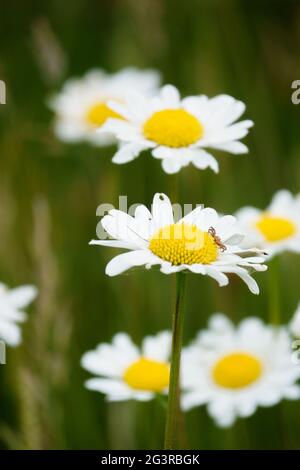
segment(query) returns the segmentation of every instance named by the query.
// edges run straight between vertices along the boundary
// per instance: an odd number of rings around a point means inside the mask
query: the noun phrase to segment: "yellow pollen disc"
[[[154,113],[144,124],[143,131],[146,138],[155,142],[160,145],[176,148],[182,147],[186,147],[198,141],[203,136],[204,130],[198,119],[188,112],[182,109],[166,109]]]
[[[256,226],[263,235],[267,241],[272,242],[276,242],[288,238],[296,233],[296,228],[295,224],[291,221],[287,219],[278,217],[274,217],[265,213],[256,223]]]
[[[223,357],[214,366],[212,374],[214,382],[221,387],[232,389],[237,389],[245,387],[256,381],[261,376],[262,370],[262,365],[259,359],[250,354],[237,352],[239,353],[233,353]]]
[[[140,359],[128,367],[124,374],[123,378],[126,383],[132,388],[139,390],[147,391],[160,392],[164,390],[169,384],[169,364],[148,359],[144,358],[140,358]]]
[[[115,112],[111,109],[104,103],[99,102],[95,104],[90,108],[86,114],[86,120],[88,124],[94,127],[102,126],[106,121],[107,119],[111,118],[124,119],[119,114]]]
[[[162,228],[151,238],[149,245],[150,250],[156,255],[162,259],[170,262],[174,265],[178,265],[185,264],[189,265],[196,264],[209,264],[213,262],[217,259],[218,252],[218,248],[213,237],[207,232],[202,231],[194,225],[182,224],[173,224]]]

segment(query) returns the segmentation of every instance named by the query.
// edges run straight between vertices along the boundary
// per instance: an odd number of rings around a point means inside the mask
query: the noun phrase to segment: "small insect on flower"
[[[226,251],[227,247],[223,244],[219,236],[217,236],[216,231],[213,227],[210,227],[208,231],[208,232],[213,238],[216,244],[220,249],[222,252]]]
[[[128,251],[113,258],[106,267],[106,274],[110,276],[116,276],[134,267],[144,266],[148,269],[155,265],[159,265],[161,273],[170,274],[182,271],[209,276],[216,280],[220,286],[226,286],[229,282],[228,274],[236,274],[246,283],[252,293],[259,294],[259,289],[256,282],[250,274],[254,271],[264,271],[268,268],[263,264],[265,259],[262,251],[255,248],[244,250],[240,248],[241,236],[236,229],[236,220],[231,215],[219,216],[217,212],[211,208],[198,207],[179,220],[175,220],[171,203],[168,197],[164,194],[157,193],[154,197],[151,212],[143,205],[138,206],[133,217],[119,210],[112,210],[102,219],[101,224],[109,236],[114,239],[106,240],[91,240],[91,244],[122,248]]]

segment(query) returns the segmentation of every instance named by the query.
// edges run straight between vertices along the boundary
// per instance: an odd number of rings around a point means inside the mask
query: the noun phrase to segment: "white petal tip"
[[[113,273],[109,270],[106,269],[105,272],[106,275],[110,277],[114,277],[118,274]]]

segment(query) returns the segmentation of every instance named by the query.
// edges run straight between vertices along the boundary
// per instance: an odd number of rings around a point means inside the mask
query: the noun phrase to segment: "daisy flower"
[[[105,343],[99,344],[97,348],[84,354],[81,361],[82,367],[97,376],[86,381],[85,385],[88,389],[101,392],[105,394],[108,401],[123,401],[132,399],[142,401],[147,401],[153,399],[157,393],[167,393],[169,382],[169,361],[171,346],[171,334],[167,331],[163,331],[154,336],[149,336],[145,337],[140,348],[135,345],[127,334],[123,333],[116,334],[113,338],[111,344]]]
[[[270,205],[264,210],[257,209],[253,207],[245,207],[241,209],[235,214],[238,220],[241,230],[245,235],[243,245],[244,247],[256,245],[268,253],[271,257],[284,251],[291,251],[300,253],[300,201],[299,196],[295,197],[287,190],[280,190],[274,195]]]
[[[209,414],[219,427],[230,427],[238,417],[248,417],[254,414],[258,407],[268,407],[276,405],[283,399],[288,399],[292,400],[300,398],[300,388],[296,383],[300,376],[300,367],[291,362],[291,339],[285,327],[278,328],[265,324],[259,319],[254,317],[245,319],[236,327],[224,314],[217,314],[212,316],[207,330],[199,333],[197,339],[183,351],[182,362],[182,385],[183,389],[182,402],[183,409],[187,410],[203,404],[207,404]]]
[[[29,305],[35,298],[37,294],[37,289],[33,286],[27,285],[8,290],[6,285],[0,283],[0,338],[7,344],[11,346],[18,346],[21,342],[21,327],[18,325],[26,320],[27,316],[23,309]]]
[[[289,324],[289,329],[292,335],[297,338],[300,338],[300,302]]]
[[[151,212],[143,205],[138,206],[133,217],[119,210],[112,210],[100,221],[107,234],[115,240],[92,240],[89,244],[123,248],[129,252],[118,255],[109,262],[106,268],[106,274],[110,276],[116,276],[133,267],[144,266],[148,269],[154,265],[159,265],[162,273],[169,274],[184,271],[211,276],[222,286],[229,284],[228,274],[236,274],[246,283],[252,293],[258,294],[259,290],[257,284],[250,274],[253,271],[263,271],[268,268],[263,264],[264,258],[262,252],[254,248],[245,251],[238,246],[241,238],[236,229],[235,218],[231,216],[219,216],[214,209],[198,207],[176,222],[174,218],[171,202],[166,195],[157,193],[154,197]]]
[[[152,70],[141,71],[134,68],[127,68],[119,72],[110,75],[101,70],[93,70],[87,73],[81,78],[68,80],[60,93],[53,97],[50,101],[49,105],[56,114],[56,119],[54,127],[55,133],[61,141],[71,142],[86,141],[97,146],[103,146],[110,145],[116,142],[111,134],[105,133],[101,134],[95,132],[95,129],[101,128],[108,118],[122,118],[108,106],[108,100],[114,99],[118,102],[124,101],[126,95],[129,91],[136,90],[144,94],[153,93],[158,86],[160,81],[159,74]]]
[[[110,106],[122,119],[111,119],[103,126],[102,131],[108,131],[114,134],[121,144],[118,151],[113,158],[113,162],[120,164],[129,162],[138,156],[144,150],[150,149],[154,157],[161,160],[164,171],[170,174],[175,173],[192,162],[200,170],[210,167],[213,171],[218,172],[218,164],[215,158],[204,149],[209,148],[226,151],[235,154],[248,153],[248,148],[238,140],[247,135],[248,129],[254,123],[249,120],[235,122],[243,113],[245,109],[245,104],[227,95],[219,95],[211,99],[206,96],[192,96],[181,99],[178,91],[174,86],[165,85],[157,96],[148,98],[137,93],[128,97],[125,103],[110,102]]]

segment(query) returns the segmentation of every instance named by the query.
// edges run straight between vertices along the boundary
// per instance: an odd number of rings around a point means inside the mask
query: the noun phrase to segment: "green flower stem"
[[[280,286],[279,282],[280,272],[280,259],[278,255],[270,263],[268,275],[269,275],[269,320],[271,324],[275,326],[279,326],[281,322],[280,301]]]
[[[171,362],[170,377],[168,401],[166,421],[165,440],[165,449],[170,450],[174,450],[176,447],[180,400],[180,386],[179,382],[180,376],[180,365],[182,342],[183,328],[184,312],[183,308],[184,304],[184,299],[186,280],[186,276],[183,272],[176,273],[176,300],[175,311],[173,316],[172,337],[172,347]]]

